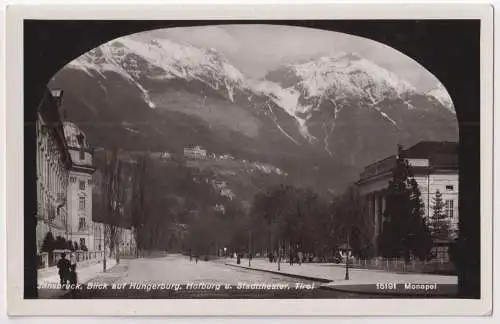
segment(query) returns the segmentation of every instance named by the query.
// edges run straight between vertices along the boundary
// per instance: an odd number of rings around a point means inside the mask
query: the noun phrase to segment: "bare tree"
[[[132,213],[132,223],[134,228],[134,232],[136,244],[136,256],[139,257],[141,251],[144,247],[144,231],[149,209],[146,202],[146,186],[148,182],[148,175],[147,170],[148,166],[148,155],[145,154],[139,158],[136,164],[133,177],[131,205]]]
[[[121,235],[120,228],[123,212],[123,207],[124,189],[122,183],[122,166],[121,162],[118,158],[118,152],[115,148],[112,153],[110,158],[108,152],[106,152],[103,173],[102,190],[104,221],[104,254],[106,257],[106,247],[109,246],[109,256],[115,255],[116,261],[118,264],[120,261],[119,248]],[[106,259],[104,259],[103,267],[106,272]]]

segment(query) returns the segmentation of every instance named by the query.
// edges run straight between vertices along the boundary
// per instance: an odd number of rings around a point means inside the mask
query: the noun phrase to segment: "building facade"
[[[192,147],[184,148],[184,157],[188,159],[206,159],[207,157],[207,150],[204,149],[199,146],[196,146]]]
[[[43,99],[38,108],[37,114],[36,129],[37,140],[36,145],[36,168],[37,176],[36,180],[37,190],[37,219],[36,238],[38,251],[42,249],[43,242],[48,232],[52,233],[53,239],[59,236],[66,239],[68,235],[67,220],[68,222],[67,201],[68,174],[71,163],[71,158],[68,153],[64,135],[62,121],[59,114],[59,105],[61,92],[52,93],[47,89]]]
[[[458,168],[458,143],[452,142],[421,142],[402,151],[411,168],[415,179],[419,187],[424,205],[424,217],[429,218],[433,215],[434,198],[438,190],[441,194],[445,206],[444,211],[448,217],[452,228],[456,230],[458,226],[458,195],[459,191]],[[383,216],[386,206],[385,196],[389,182],[392,178],[392,172],[398,156],[394,155],[369,165],[364,169],[357,184],[361,195],[365,197],[368,207],[368,218],[372,221],[374,228],[373,242],[375,247],[379,236],[383,229]]]
[[[64,133],[66,141],[68,144],[68,151],[73,162],[69,172],[68,197],[68,203],[69,217],[68,224],[70,231],[70,240],[77,243],[80,248],[84,246],[90,251],[95,251],[93,236],[92,217],[92,202],[93,174],[96,170],[92,163],[93,152],[86,140],[85,134],[72,122],[64,122]]]
[[[36,133],[37,137],[36,146],[37,225],[36,230],[37,249],[39,254],[43,251],[43,243],[48,233],[52,234],[53,239],[62,238],[78,245],[79,249],[85,247],[87,251],[95,252],[104,251],[106,226],[104,222],[94,221],[92,196],[95,183],[93,178],[96,169],[93,165],[93,150],[87,142],[85,133],[80,130],[74,123],[62,120],[60,112],[63,94],[63,90],[47,90],[37,110]],[[120,226],[119,231],[120,251],[125,254],[131,254],[135,249],[135,241],[132,227]]]

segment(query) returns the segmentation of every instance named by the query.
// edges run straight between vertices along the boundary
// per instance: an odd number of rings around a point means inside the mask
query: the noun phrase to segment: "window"
[[[79,210],[84,210],[85,208],[85,197],[79,197]]]
[[[79,224],[78,228],[80,232],[81,231],[86,230],[87,226],[85,217],[80,217],[79,220]]]
[[[452,200],[446,200],[445,203],[445,209],[446,213],[449,218],[453,218],[454,205],[454,201]]]
[[[92,180],[90,179],[88,179],[88,184],[89,186],[92,185]]]
[[[71,177],[70,178],[71,183],[75,183],[76,181],[76,177],[73,176]]]
[[[446,185],[446,190],[451,191],[453,191],[454,187],[453,185]]]
[[[85,246],[85,238],[80,238],[80,247]]]
[[[83,147],[82,147],[79,152],[80,153],[79,156],[80,160],[84,160],[85,159],[85,155]]]
[[[85,190],[85,181],[81,180],[79,182],[79,189],[81,190]]]

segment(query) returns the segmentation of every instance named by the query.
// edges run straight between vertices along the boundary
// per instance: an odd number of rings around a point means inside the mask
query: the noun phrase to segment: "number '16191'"
[[[390,282],[388,283],[376,283],[376,289],[379,290],[395,290],[397,285],[398,284]]]

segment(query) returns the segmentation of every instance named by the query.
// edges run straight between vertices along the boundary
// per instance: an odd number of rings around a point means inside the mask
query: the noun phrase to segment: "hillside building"
[[[184,157],[188,159],[206,159],[207,157],[207,150],[206,150],[199,146],[196,146],[192,147],[184,148]]]

